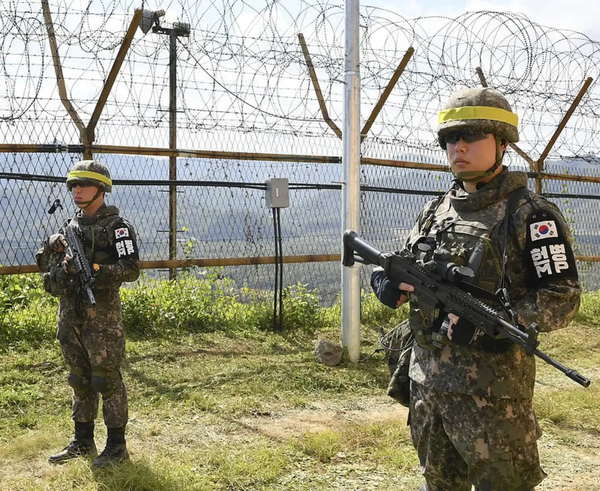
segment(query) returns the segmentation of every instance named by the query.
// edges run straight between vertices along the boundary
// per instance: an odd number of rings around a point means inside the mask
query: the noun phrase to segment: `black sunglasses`
[[[462,139],[466,143],[471,143],[482,140],[486,139],[488,134],[482,131],[474,130],[460,130],[449,133],[443,137],[446,144],[455,144]]]

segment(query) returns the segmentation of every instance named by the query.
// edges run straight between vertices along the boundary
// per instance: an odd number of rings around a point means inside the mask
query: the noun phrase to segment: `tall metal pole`
[[[360,90],[359,53],[360,49],[359,38],[359,0],[346,0],[345,7],[345,54],[344,125],[342,135],[343,150],[342,161],[343,170],[342,191],[342,232],[347,229],[352,229],[360,233],[359,200],[360,187],[359,182],[360,150]],[[357,362],[360,356],[360,267],[357,262],[352,268],[342,267],[341,281],[342,285],[342,344],[346,348],[351,362]]]
[[[170,42],[170,59],[169,63],[170,71],[169,123],[169,147],[172,151],[177,149],[177,100],[176,96],[177,72],[177,56],[176,52],[177,44],[177,33],[174,28],[169,34]],[[169,185],[169,259],[172,260],[176,259],[177,253],[177,187],[174,185]],[[177,158],[174,154],[169,157],[169,180],[173,181],[177,181]],[[172,280],[176,279],[177,270],[172,267],[169,271],[169,279]]]
[[[177,22],[173,24],[173,28],[166,28],[160,25],[158,20],[164,13],[164,11],[155,12],[152,20],[155,24],[152,28],[152,32],[162,34],[168,35],[170,40],[169,47],[169,70],[170,80],[169,103],[169,148],[172,153],[169,157],[169,181],[177,182],[177,159],[175,151],[177,150],[177,100],[176,96],[177,82],[177,38],[181,36],[189,37],[190,33],[190,29],[189,24]],[[169,260],[175,260],[177,255],[177,186],[174,184],[169,184]],[[176,279],[177,270],[174,268],[169,268],[169,279],[172,280]]]

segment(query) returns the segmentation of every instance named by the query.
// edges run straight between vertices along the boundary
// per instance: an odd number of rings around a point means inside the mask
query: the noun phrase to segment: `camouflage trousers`
[[[532,401],[490,398],[432,391],[411,380],[410,426],[411,440],[417,451],[428,491],[448,490],[455,491],[470,491],[473,484],[478,491],[530,491],[547,476],[540,466],[536,441],[542,434],[532,408]]]
[[[76,378],[78,389],[73,389],[72,410],[72,417],[75,422],[92,422],[97,418],[99,403],[98,380],[103,381],[109,380],[110,392],[102,391],[110,396],[103,395],[102,409],[104,422],[108,428],[117,428],[124,427],[128,420],[128,411],[127,392],[121,376],[120,369],[125,357],[125,340],[121,314],[121,305],[118,291],[106,291],[96,295],[96,306],[76,304],[82,300],[71,297],[61,298],[59,308],[59,319],[57,336],[64,359],[70,370],[69,377]],[[98,377],[94,382],[91,377]]]

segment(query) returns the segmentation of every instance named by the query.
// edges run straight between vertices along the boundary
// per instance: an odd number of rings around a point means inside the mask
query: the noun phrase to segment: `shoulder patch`
[[[117,257],[119,259],[126,257],[139,258],[139,253],[136,241],[136,236],[135,232],[129,223],[121,217],[117,217],[116,220],[111,223],[111,227],[113,227],[114,235],[114,245]]]
[[[527,235],[524,253],[530,281],[532,286],[539,287],[559,279],[578,279],[575,257],[570,243],[561,225],[560,219],[551,211],[547,209],[533,211],[527,221]]]

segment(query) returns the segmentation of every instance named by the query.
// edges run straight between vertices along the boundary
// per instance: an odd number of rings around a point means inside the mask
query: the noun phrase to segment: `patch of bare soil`
[[[408,414],[408,409],[386,397],[367,402],[362,401],[363,406],[359,409],[338,409],[334,407],[316,406],[306,409],[289,411],[278,413],[243,418],[239,422],[249,429],[277,439],[301,435],[305,433],[324,431],[330,429],[336,430],[350,423],[357,425],[368,425],[373,423],[393,420],[406,422]]]

